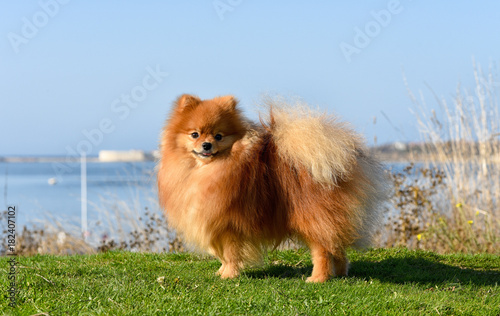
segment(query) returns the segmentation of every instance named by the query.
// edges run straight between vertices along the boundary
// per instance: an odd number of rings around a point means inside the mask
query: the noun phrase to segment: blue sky
[[[256,105],[264,92],[303,97],[308,103],[348,120],[372,144],[375,135],[380,143],[397,141],[416,141],[420,139],[403,78],[403,70],[412,91],[423,90],[430,107],[436,106],[427,85],[440,96],[451,100],[458,83],[473,89],[473,59],[485,69],[500,60],[500,1],[384,1],[250,1],[240,0],[198,1],[98,1],[41,0],[37,1],[3,1],[0,5],[0,155],[65,155],[80,149],[96,154],[103,149],[156,149],[162,125],[173,101],[182,93],[193,93],[205,98],[228,94],[237,95],[246,114],[257,119]]]

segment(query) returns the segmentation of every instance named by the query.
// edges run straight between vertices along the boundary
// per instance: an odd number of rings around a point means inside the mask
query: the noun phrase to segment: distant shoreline
[[[65,163],[72,162],[76,163],[80,162],[80,158],[73,158],[75,157],[70,158],[57,156],[51,157],[19,157],[14,156],[10,157],[0,157],[0,163]],[[154,162],[155,159],[131,160],[102,161],[96,156],[86,157],[87,163],[98,163],[121,162]]]
[[[46,156],[42,157],[38,156],[10,156],[6,157],[0,157],[0,163],[79,163],[82,159],[79,157],[52,156]],[[130,162],[154,162],[156,158],[148,156],[142,159],[126,159],[108,160],[104,161],[97,156],[90,156],[86,158],[87,163],[95,163]]]
[[[384,163],[424,162],[430,159],[436,159],[436,157],[431,157],[425,148],[426,143],[398,143],[398,142],[369,148],[368,151],[374,156]],[[92,155],[86,157],[87,162],[93,163],[118,162],[153,162],[159,160],[159,151],[127,150],[101,150],[98,155]],[[52,156],[0,156],[0,163],[57,163],[80,162],[80,157],[76,156],[61,156],[56,155]],[[464,157],[464,161],[468,161],[474,159],[474,155],[470,157]],[[500,162],[500,157],[498,157],[498,162]]]
[[[111,162],[141,162],[156,161],[159,157],[158,151],[145,151],[135,150],[121,151],[101,150],[98,155],[91,155],[86,157],[86,161],[90,163]],[[44,156],[13,156],[0,156],[0,163],[75,163],[80,162],[81,158],[77,156],[49,155]],[[408,156],[406,153],[398,152],[395,150],[387,150],[387,147],[383,152],[375,148],[370,148],[370,150],[373,154],[384,162],[391,161],[407,161]]]
[[[41,163],[62,162],[60,163],[69,162],[80,162],[80,158],[72,157],[71,158],[60,156],[41,157],[31,156],[27,157],[21,156],[11,156],[7,157],[0,157],[0,163]],[[87,162],[100,162],[99,158],[96,156],[86,157]]]
[[[91,155],[86,157],[86,161],[91,163],[100,162],[140,162],[155,161],[158,155],[157,151],[128,150],[126,151],[101,150],[98,155]],[[0,163],[57,163],[80,162],[82,157],[74,156],[64,156],[54,155],[52,156],[0,156]]]
[[[78,157],[50,156],[46,156],[42,157],[38,156],[8,156],[6,157],[0,157],[0,163],[79,163],[82,159]],[[101,160],[98,156],[91,156],[86,158],[87,163],[99,163],[122,162],[153,162],[157,160],[151,156],[143,159],[131,159],[109,160],[105,161]],[[409,161],[407,155],[398,156],[390,155],[382,155],[374,154],[378,159],[386,163],[391,162],[404,162]]]

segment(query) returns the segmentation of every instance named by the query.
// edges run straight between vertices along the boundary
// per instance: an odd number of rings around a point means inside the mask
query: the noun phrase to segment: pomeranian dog
[[[259,126],[243,117],[237,107],[237,100],[232,96],[217,97],[208,101],[191,95],[181,95],[175,103],[162,133],[160,149],[161,156],[157,171],[159,200],[171,226],[179,232],[185,241],[217,257],[223,263],[217,273],[223,279],[237,277],[245,265],[260,262],[267,247],[276,247],[289,237],[306,243],[311,251],[313,270],[307,282],[324,282],[332,276],[346,276],[348,271],[347,248],[351,246],[366,246],[377,223],[380,207],[385,197],[385,177],[381,166],[366,154],[362,139],[346,124],[338,121],[335,117],[313,111],[302,103],[292,106],[280,98],[265,100],[269,112]]]

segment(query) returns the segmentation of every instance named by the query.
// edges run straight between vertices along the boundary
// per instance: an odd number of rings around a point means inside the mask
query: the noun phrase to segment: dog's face
[[[220,97],[209,100],[201,100],[196,97],[188,95],[183,95],[178,100],[175,106],[171,124],[173,124],[176,132],[176,140],[177,147],[183,149],[198,161],[204,164],[209,163],[217,158],[228,154],[235,142],[243,137],[244,133],[244,129],[242,125],[240,115],[236,107],[237,102],[232,96]]]

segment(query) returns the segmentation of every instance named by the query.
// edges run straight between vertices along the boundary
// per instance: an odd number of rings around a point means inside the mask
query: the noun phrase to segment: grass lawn
[[[233,280],[221,280],[214,275],[220,264],[213,259],[191,254],[152,254],[121,252],[111,252],[94,255],[62,256],[41,255],[32,257],[18,257],[16,307],[9,307],[8,284],[9,258],[0,258],[2,295],[0,314],[27,315],[47,313],[51,315],[178,315],[239,315],[254,314],[277,315],[324,315],[333,314],[386,315],[500,315],[500,256],[482,254],[478,255],[439,255],[429,252],[407,250],[403,248],[377,249],[362,253],[350,252],[351,268],[349,277],[333,279],[323,284],[310,284],[303,282],[313,269],[308,251],[280,251],[269,253],[263,266],[245,270],[241,277]]]

